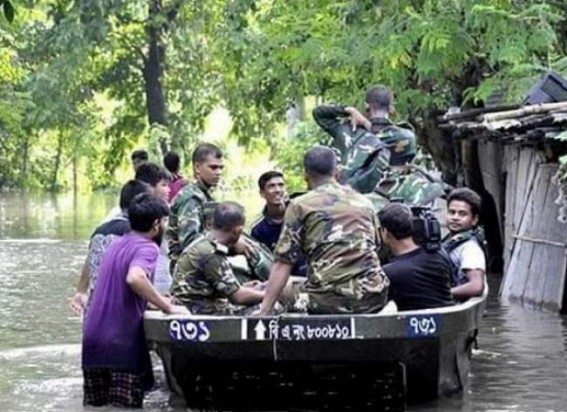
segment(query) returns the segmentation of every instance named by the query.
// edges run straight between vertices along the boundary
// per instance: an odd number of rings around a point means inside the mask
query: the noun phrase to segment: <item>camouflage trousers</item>
[[[358,299],[338,294],[331,291],[327,292],[315,292],[309,291],[308,296],[309,299],[307,307],[307,312],[311,314],[365,314],[377,313],[384,308],[387,303],[387,288],[381,293],[370,293],[365,295],[362,299]]]

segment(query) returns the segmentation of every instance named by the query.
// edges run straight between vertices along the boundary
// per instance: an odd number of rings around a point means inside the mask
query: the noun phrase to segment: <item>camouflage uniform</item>
[[[341,182],[348,184],[361,193],[371,193],[388,169],[389,165],[395,166],[406,164],[412,160],[416,152],[416,138],[408,123],[403,123],[404,127],[399,127],[386,118],[375,118],[369,119],[372,125],[370,132],[359,126],[354,132],[351,125],[346,119],[349,115],[342,106],[317,106],[312,113],[318,125],[334,138],[333,147],[341,153],[341,163],[342,167]]]
[[[294,264],[301,250],[306,255],[309,267],[305,289],[309,296],[308,309],[310,313],[374,313],[379,311],[386,303],[389,282],[381,267],[377,252],[379,241],[377,217],[370,201],[352,189],[335,183],[327,183],[291,201],[286,211],[282,233],[274,253],[275,260],[290,264]]]
[[[215,203],[207,187],[203,183],[197,182],[191,182],[183,188],[175,198],[171,207],[168,226],[166,234],[169,244],[169,257],[174,264],[178,259],[181,253],[197,236],[205,230],[205,210],[208,204]]]
[[[229,297],[239,289],[241,285],[236,277],[228,260],[228,248],[214,240],[209,232],[194,241],[180,256],[174,274],[171,292],[174,297],[189,308],[193,314],[210,314],[221,315],[244,314],[255,308],[236,305],[229,303]]]
[[[241,283],[258,280],[263,282],[268,280],[273,262],[273,255],[267,248],[246,234],[241,234],[252,247],[252,253],[250,257],[246,259],[242,254],[237,257],[241,257],[240,262],[245,264],[241,264],[235,259],[228,258],[235,276]]]
[[[390,153],[385,144],[381,141],[380,137],[360,127],[353,131],[350,123],[341,120],[348,115],[342,106],[317,106],[313,112],[313,116],[318,125],[334,138],[332,146],[340,153],[341,174],[340,182],[349,185],[361,193],[370,193],[381,179],[388,168],[390,161]]]

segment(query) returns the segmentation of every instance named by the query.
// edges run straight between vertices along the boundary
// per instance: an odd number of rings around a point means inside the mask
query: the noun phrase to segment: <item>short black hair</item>
[[[460,201],[466,202],[470,206],[472,215],[477,217],[480,213],[482,204],[481,197],[476,192],[471,189],[464,187],[461,188],[457,188],[451,191],[448,196],[447,201],[447,206],[449,206],[451,202],[455,200]]]
[[[371,88],[367,91],[365,100],[368,105],[374,110],[389,110],[393,103],[393,93],[386,87],[382,85],[378,85]]]
[[[212,224],[214,229],[225,231],[229,231],[238,226],[245,224],[245,210],[243,206],[235,202],[227,201],[218,204],[215,208],[213,214],[213,220]]]
[[[179,172],[180,168],[180,157],[176,152],[170,151],[165,154],[163,158],[163,162],[165,167],[170,173],[174,174]]]
[[[335,152],[330,148],[323,146],[315,146],[304,154],[304,164],[305,172],[310,175],[323,176],[327,177],[334,176],[337,164],[337,160]]]
[[[201,163],[205,161],[211,154],[214,158],[219,159],[223,157],[223,153],[219,147],[213,144],[207,143],[202,143],[197,146],[194,150],[192,156],[192,162],[193,164],[197,163]]]
[[[147,193],[151,192],[151,187],[147,183],[137,180],[132,179],[125,183],[121,189],[120,198],[120,208],[123,210],[127,210],[135,196],[141,193]]]
[[[170,177],[167,171],[163,168],[154,163],[145,163],[140,165],[136,171],[135,178],[136,179],[146,183],[153,187],[154,187],[162,180],[170,181]]]
[[[282,172],[276,171],[270,171],[263,173],[259,178],[258,183],[259,189],[262,190],[264,189],[267,182],[272,179],[276,177],[278,177],[283,178],[284,176]]]
[[[149,232],[154,224],[155,220],[159,220],[169,215],[169,207],[165,201],[152,193],[141,193],[134,197],[128,209],[128,217],[130,224],[132,230],[144,233]]]
[[[381,226],[393,235],[395,239],[399,240],[408,238],[413,236],[413,216],[410,208],[406,205],[399,203],[388,203],[378,214],[378,216]]]
[[[132,152],[131,156],[131,160],[133,161],[136,159],[138,159],[143,161],[147,161],[149,158],[148,152],[146,150],[140,149]]]

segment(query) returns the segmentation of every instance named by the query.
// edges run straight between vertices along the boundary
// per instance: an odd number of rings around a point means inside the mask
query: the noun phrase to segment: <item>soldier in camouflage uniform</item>
[[[313,117],[317,124],[334,138],[333,147],[340,152],[342,169],[340,183],[345,183],[362,193],[371,193],[390,166],[399,166],[408,163],[415,157],[416,149],[416,138],[409,124],[396,125],[388,118],[393,111],[393,96],[390,90],[382,86],[370,88],[366,95],[367,111],[369,115],[369,119],[362,115],[356,108],[337,105],[324,105],[316,107],[313,112]]]
[[[336,169],[336,157],[333,151],[326,147],[318,146],[308,151],[304,158],[305,176],[311,192],[292,200],[285,213],[283,230],[274,253],[275,261],[260,312],[261,316],[268,314],[287,281],[293,264],[301,251],[306,255],[309,267],[305,289],[308,295],[308,312],[320,314],[345,313],[376,313],[386,304],[389,281],[384,274],[377,253],[379,240],[377,216],[370,201],[349,187],[338,184],[334,177]]]
[[[194,151],[192,157],[194,180],[185,186],[174,199],[172,204],[167,232],[167,238],[169,242],[169,255],[173,267],[184,249],[200,234],[205,231],[205,210],[208,203],[213,202],[211,190],[218,185],[221,173],[224,167],[222,151],[216,146],[211,144],[200,144]]]
[[[247,314],[254,310],[263,298],[264,292],[253,287],[241,284],[236,277],[228,259],[229,249],[237,243],[241,236],[245,222],[244,209],[239,204],[232,202],[222,202],[215,208],[211,230],[196,240],[182,252],[175,271],[171,292],[176,301],[185,305],[195,314],[213,314],[218,315]]]

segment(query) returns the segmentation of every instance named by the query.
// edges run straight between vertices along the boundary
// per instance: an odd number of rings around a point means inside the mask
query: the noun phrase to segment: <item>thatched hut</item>
[[[440,127],[459,141],[461,150],[476,150],[483,185],[494,201],[499,227],[490,229],[498,231],[504,246],[504,275],[500,290],[501,296],[536,307],[558,311],[567,309],[567,295],[565,291],[565,279],[567,272],[567,192],[564,176],[565,168],[560,165],[559,157],[567,152],[567,145],[561,135],[567,128],[567,102],[561,102],[513,108],[503,108],[479,109],[461,113],[446,115],[439,119]]]

